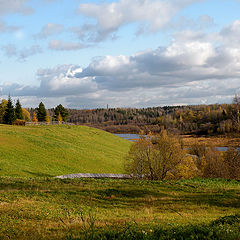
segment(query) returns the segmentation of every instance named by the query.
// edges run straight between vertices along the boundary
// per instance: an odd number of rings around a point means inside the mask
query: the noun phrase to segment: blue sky
[[[47,107],[53,107],[60,103],[71,108],[91,108],[106,107],[107,103],[111,107],[139,107],[192,104],[230,103],[234,95],[240,92],[240,0],[117,0],[113,1],[57,0],[0,0],[0,98],[6,98],[9,93],[14,99],[19,97],[24,107],[36,107],[42,100]]]

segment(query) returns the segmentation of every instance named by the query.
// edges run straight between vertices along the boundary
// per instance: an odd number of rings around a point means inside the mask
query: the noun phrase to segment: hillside
[[[29,126],[25,127],[4,125],[0,125],[0,176],[55,176],[65,174],[82,172],[83,173],[123,173],[123,160],[125,155],[128,151],[131,143],[125,140],[106,132],[96,129],[83,126]]]

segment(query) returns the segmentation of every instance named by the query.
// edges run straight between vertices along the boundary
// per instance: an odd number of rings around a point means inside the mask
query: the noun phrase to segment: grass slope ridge
[[[25,127],[4,125],[0,125],[0,176],[22,176],[26,177],[31,176],[54,176],[79,172],[86,173],[123,173],[123,158],[128,151],[131,143],[116,136],[100,130],[83,126],[29,126]]]

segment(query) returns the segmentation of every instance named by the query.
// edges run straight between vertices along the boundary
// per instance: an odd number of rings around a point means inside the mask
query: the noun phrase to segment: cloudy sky
[[[104,0],[0,0],[0,98],[7,98],[8,94],[15,98],[20,98],[23,107],[36,107],[42,100],[47,107],[53,107],[60,103],[67,107],[74,108],[97,108],[109,106],[114,107],[139,107],[193,104],[230,103],[234,95],[240,92],[240,0]]]

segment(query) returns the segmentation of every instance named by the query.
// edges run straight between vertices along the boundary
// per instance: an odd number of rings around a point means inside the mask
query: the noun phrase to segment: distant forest
[[[235,97],[232,104],[224,104],[202,105],[153,107],[145,108],[117,108],[101,109],[83,110],[67,109],[69,113],[68,122],[78,124],[96,127],[110,132],[119,133],[138,133],[142,130],[146,132],[160,132],[163,128],[173,133],[180,134],[201,134],[201,135],[233,133],[240,132],[240,104],[239,97]],[[49,115],[54,116],[54,109],[49,109]]]

